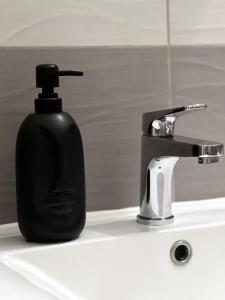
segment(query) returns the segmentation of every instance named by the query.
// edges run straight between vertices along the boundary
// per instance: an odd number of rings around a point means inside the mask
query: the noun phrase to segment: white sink
[[[8,300],[29,299],[48,299],[111,300],[168,300],[225,300],[225,198],[209,200],[185,203],[176,203],[172,206],[175,217],[175,223],[161,228],[150,228],[136,223],[137,208],[132,208],[121,210],[88,213],[86,228],[79,240],[62,244],[48,245],[41,245],[26,243],[19,234],[16,224],[0,226],[0,287],[1,299]],[[185,240],[191,245],[193,252],[192,257],[188,263],[182,266],[174,265],[170,258],[170,249],[173,243],[179,240]],[[15,296],[6,293],[11,287]],[[5,288],[5,294],[2,298],[2,282]]]

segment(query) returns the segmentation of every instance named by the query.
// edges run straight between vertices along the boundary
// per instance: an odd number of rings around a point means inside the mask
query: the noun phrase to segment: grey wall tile
[[[69,112],[76,120],[80,127],[84,142],[87,192],[87,210],[100,209],[119,208],[138,204],[139,200],[140,139],[141,135],[141,116],[143,112],[160,109],[168,106],[168,91],[166,47],[135,47],[95,48],[89,47],[87,48],[0,48],[0,138],[0,223],[13,221],[16,217],[14,159],[16,133],[20,124],[27,114],[33,111],[33,100],[36,94],[34,79],[34,65],[41,63],[54,63],[59,64],[61,68],[75,68],[83,70],[86,75],[82,78],[66,78],[61,80],[60,94],[63,95],[64,110]]]
[[[215,46],[211,47],[205,46],[192,47],[188,46],[178,47],[172,47],[172,71],[173,93],[173,106],[190,104],[195,103],[204,103],[208,104],[208,110],[180,118],[176,125],[176,134],[191,136],[199,138],[213,140],[225,143],[225,51],[224,47]],[[225,158],[219,164],[198,165],[196,159],[180,159],[176,167],[176,201],[187,200],[200,199],[221,196],[225,196]]]

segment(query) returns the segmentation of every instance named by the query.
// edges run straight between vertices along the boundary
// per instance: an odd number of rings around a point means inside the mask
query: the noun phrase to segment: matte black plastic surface
[[[81,137],[78,127],[70,115],[63,112],[57,113],[40,113],[28,115],[20,127],[17,138],[16,149],[16,176],[17,198],[17,207],[19,228],[24,236],[28,241],[41,242],[57,242],[70,240],[79,236],[85,224],[85,181],[84,166],[83,149]]]

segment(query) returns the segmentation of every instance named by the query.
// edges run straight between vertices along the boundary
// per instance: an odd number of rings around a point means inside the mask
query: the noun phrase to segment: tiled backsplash
[[[209,108],[205,111],[181,117],[176,124],[176,132],[177,134],[221,142],[225,143],[225,46],[215,46],[213,47],[201,46],[195,47],[185,46],[183,47],[174,47],[171,52],[172,56],[172,74],[173,106],[177,106],[195,103],[206,103]],[[177,163],[175,181],[176,179],[176,200],[181,200],[200,199],[221,196],[225,196],[225,157],[217,164],[199,165],[196,159],[183,158]]]
[[[36,1],[26,0],[21,1],[17,0],[12,1],[2,0],[1,3],[0,18],[1,22],[0,31],[0,44],[6,46],[104,46],[108,45],[112,46],[125,45],[166,45],[166,0],[160,0],[75,0],[40,0]]]
[[[208,111],[181,118],[176,125],[176,133],[207,139],[225,142],[225,70],[225,48],[224,44],[225,4],[224,0],[142,0],[91,0],[79,1],[61,0],[56,2],[50,1],[14,1],[13,6],[6,0],[0,12],[1,25],[0,30],[0,137],[0,223],[15,221],[16,217],[14,161],[16,133],[21,122],[27,114],[33,111],[33,100],[36,94],[34,72],[35,65],[41,63],[57,63],[63,68],[75,68],[83,70],[86,75],[82,78],[72,78],[62,79],[60,92],[64,101],[64,110],[69,112],[76,120],[80,127],[84,142],[87,190],[87,210],[117,208],[139,204],[141,116],[143,112],[160,109],[170,106],[184,105],[192,103],[207,103],[209,107]],[[225,158],[221,163],[201,166],[193,159],[181,159],[176,167],[176,201],[199,199],[225,195]],[[170,7],[170,35],[172,47],[170,59],[168,59],[166,17],[167,3]]]
[[[172,44],[179,45],[218,45],[225,44],[225,1],[223,0],[169,0],[170,4],[170,18],[171,40]]]
[[[155,45],[165,45],[167,42],[167,29],[166,27],[167,3],[170,7],[170,17],[171,39],[172,43],[178,45],[221,44],[225,44],[225,4],[224,0],[109,0],[41,0],[37,1],[23,0],[24,1],[16,0],[12,1],[2,0],[1,3],[0,18],[1,22],[0,31],[0,45],[8,46],[90,46]]]

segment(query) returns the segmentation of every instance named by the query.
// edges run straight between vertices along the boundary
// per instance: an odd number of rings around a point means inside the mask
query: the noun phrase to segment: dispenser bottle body
[[[56,113],[38,113],[28,115],[22,124],[17,135],[16,150],[16,178],[17,200],[17,212],[19,227],[23,235],[28,241],[41,242],[57,242],[70,240],[78,237],[83,229],[85,222],[85,185],[84,162],[82,141],[79,129],[75,122],[69,114],[62,112]]]

